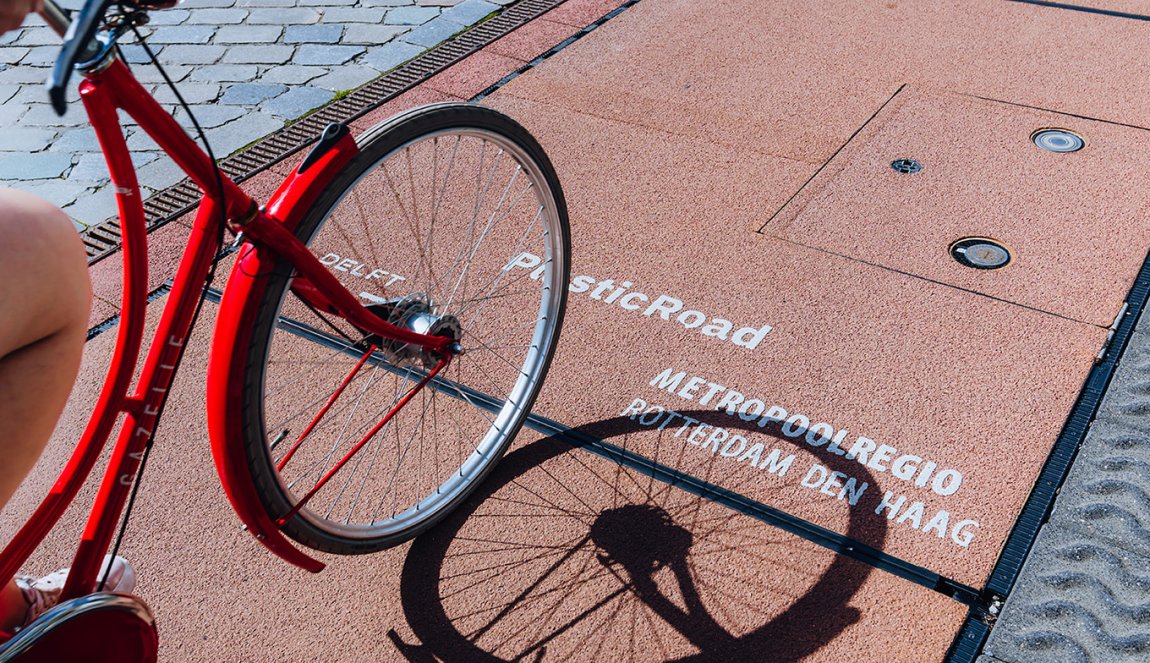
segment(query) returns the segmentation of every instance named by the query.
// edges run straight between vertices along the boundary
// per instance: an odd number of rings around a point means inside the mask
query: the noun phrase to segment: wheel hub
[[[463,337],[462,327],[455,316],[447,314],[437,314],[435,304],[425,294],[414,294],[365,307],[371,312],[391,324],[420,334],[449,337],[457,344]],[[397,366],[413,365],[418,362],[428,369],[433,367],[442,359],[439,354],[418,345],[384,338],[373,334],[364,339],[363,344],[373,344],[381,350],[389,362]]]

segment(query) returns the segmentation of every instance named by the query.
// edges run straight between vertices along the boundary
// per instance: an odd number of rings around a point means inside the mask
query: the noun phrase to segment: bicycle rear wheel
[[[538,143],[520,126],[500,113],[474,105],[448,104],[417,109],[372,130],[359,139],[360,153],[335,179],[295,232],[345,286],[376,314],[417,331],[452,335],[464,349],[378,432],[371,432],[410,389],[426,376],[436,360],[408,347],[365,334],[342,318],[316,310],[300,295],[307,289],[284,263],[271,276],[254,323],[243,388],[244,438],[249,466],[261,500],[273,519],[284,519],[283,532],[305,546],[341,554],[369,553],[406,541],[432,525],[462,500],[491,470],[524,422],[544,380],[563,321],[569,270],[569,228],[563,195],[552,166]],[[368,440],[322,488],[306,499],[323,475],[364,438]]]

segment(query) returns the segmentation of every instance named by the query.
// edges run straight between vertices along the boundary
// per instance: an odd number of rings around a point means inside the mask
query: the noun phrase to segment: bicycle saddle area
[[[187,374],[177,383],[126,545],[172,660],[960,661],[1071,660],[1070,652],[1103,647],[1093,660],[1138,660],[1118,645],[1125,623],[1101,622],[1109,604],[1144,605],[1148,554],[1146,380],[1124,373],[1147,365],[1144,333],[1135,330],[1148,291],[1150,106],[1134,83],[1150,76],[1146,20],[1131,3],[970,0],[961,3],[566,0],[350,123],[355,134],[415,103],[470,99],[513,117],[538,139],[560,176],[570,213],[572,264],[567,313],[558,350],[533,414],[501,463],[460,509],[410,544],[369,556],[323,557],[329,568],[315,577],[281,566],[241,531],[217,487],[199,414],[200,407],[210,322],[188,344]],[[78,426],[113,334],[91,339],[82,380],[61,427]],[[536,279],[542,257],[522,250],[503,268],[510,283]],[[251,178],[253,192],[282,176],[302,155]],[[387,263],[340,255],[346,270],[390,269]],[[151,241],[177,245],[186,229],[169,223]],[[113,269],[95,264],[97,298]],[[467,342],[467,319],[449,322]]]

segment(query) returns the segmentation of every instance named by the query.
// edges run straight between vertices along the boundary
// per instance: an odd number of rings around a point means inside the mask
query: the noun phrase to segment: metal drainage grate
[[[988,270],[1001,268],[1009,264],[1012,258],[1010,252],[1001,244],[988,238],[972,237],[960,240],[951,245],[950,252],[953,258],[959,263],[971,268]]]
[[[327,125],[334,122],[349,122],[364,115],[428,78],[564,2],[566,0],[521,0],[496,16],[458,35],[323,108],[269,135],[242,151],[218,162],[222,171],[238,182],[244,181],[307,147],[317,139]],[[194,209],[201,197],[199,188],[186,177],[182,182],[155,193],[144,202],[147,228],[150,232]],[[89,265],[120,248],[121,228],[118,218],[112,218],[79,233],[86,247]]]
[[[916,160],[907,158],[900,158],[891,162],[891,168],[897,172],[904,174],[914,174],[920,172],[923,168],[922,164]]]
[[[1064,153],[1075,152],[1082,149],[1085,145],[1084,139],[1074,132],[1064,129],[1052,129],[1037,130],[1031,137],[1032,142],[1040,148],[1051,152]]]

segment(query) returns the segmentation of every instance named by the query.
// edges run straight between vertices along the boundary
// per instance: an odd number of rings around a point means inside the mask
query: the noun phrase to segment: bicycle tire
[[[405,113],[365,133],[358,141],[361,152],[340,171],[294,232],[346,286],[394,322],[412,327],[420,316],[441,334],[456,335],[464,349],[339,471],[335,478],[293,514],[309,483],[346,452],[410,386],[426,375],[435,359],[364,333],[338,317],[319,313],[293,291],[294,275],[284,261],[272,273],[256,314],[243,380],[243,440],[253,483],[268,514],[283,521],[283,533],[309,548],[340,554],[370,553],[403,543],[430,527],[462,501],[494,467],[529,414],[551,363],[566,307],[570,234],[564,197],[552,165],[538,142],[522,126],[495,110],[468,104],[437,104]],[[313,431],[303,434],[316,411],[324,411]]]

